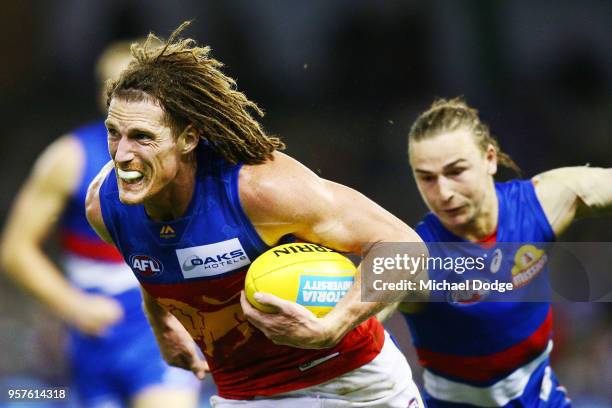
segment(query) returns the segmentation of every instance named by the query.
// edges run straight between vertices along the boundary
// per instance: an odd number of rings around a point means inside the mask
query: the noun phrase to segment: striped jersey
[[[495,238],[496,242],[513,243],[510,250],[505,251],[497,266],[487,263],[485,272],[514,282],[516,290],[504,293],[495,293],[495,302],[475,297],[458,297],[448,293],[442,295],[445,300],[427,303],[421,311],[411,314],[404,314],[410,328],[419,359],[426,371],[425,381],[439,380],[445,384],[458,383],[484,387],[497,383],[519,368],[548,353],[552,327],[551,307],[549,301],[519,301],[521,294],[530,290],[527,283],[544,283],[547,274],[546,257],[541,244],[554,241],[554,235],[536,195],[532,182],[527,179],[494,184],[499,204],[498,226]],[[466,241],[448,231],[434,214],[429,213],[417,227],[418,234],[427,242],[457,243]],[[430,271],[430,279],[444,279],[437,271]]]

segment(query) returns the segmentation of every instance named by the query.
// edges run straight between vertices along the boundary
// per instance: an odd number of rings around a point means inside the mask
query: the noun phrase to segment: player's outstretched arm
[[[570,167],[554,169],[540,174],[532,179],[538,199],[554,232],[558,236],[566,230],[574,219],[578,217],[589,216],[612,211],[612,168],[594,168],[586,166]]]
[[[19,192],[7,221],[2,237],[1,250],[2,265],[8,276],[67,323],[87,334],[94,335],[103,333],[106,328],[122,317],[122,310],[114,300],[98,296],[89,295],[70,285],[58,268],[44,252],[42,246],[46,238],[55,226],[68,200],[80,181],[84,159],[79,143],[72,136],[65,136],[50,145],[38,159],[30,175]]]
[[[384,242],[422,242],[416,233],[403,222],[358,192],[345,186],[322,179],[295,160],[281,153],[276,153],[274,160],[261,165],[245,166],[241,171],[239,182],[240,195],[243,207],[262,239],[270,245],[276,244],[283,235],[292,234],[306,241],[317,243],[340,251],[365,255]],[[361,267],[359,272],[351,289],[337,306],[323,318],[317,319],[306,309],[292,302],[288,302],[268,294],[262,294],[259,302],[271,304],[279,309],[279,314],[263,314],[249,305],[243,295],[242,304],[246,317],[276,343],[306,348],[321,348],[334,346],[353,328],[385,307],[388,303],[370,302],[361,302]],[[426,252],[425,246],[414,246],[415,256]]]

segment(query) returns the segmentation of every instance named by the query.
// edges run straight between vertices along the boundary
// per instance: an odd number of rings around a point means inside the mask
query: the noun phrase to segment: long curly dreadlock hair
[[[210,47],[199,47],[193,39],[182,39],[178,37],[191,22],[186,20],[164,41],[150,33],[145,42],[132,44],[131,50],[134,60],[116,81],[109,83],[107,87],[107,108],[112,98],[119,98],[131,101],[139,101],[150,99],[157,101],[165,112],[168,123],[177,135],[189,124],[195,127],[214,150],[229,162],[236,163],[257,164],[271,158],[274,151],[284,149],[285,145],[279,138],[266,135],[260,123],[252,116],[251,112],[262,118],[264,113],[257,105],[236,88],[236,81],[221,72],[222,63],[210,57]]]

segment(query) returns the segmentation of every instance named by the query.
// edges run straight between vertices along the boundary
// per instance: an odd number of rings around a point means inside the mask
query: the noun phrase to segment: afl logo
[[[132,255],[130,258],[130,267],[140,275],[146,277],[151,277],[156,276],[161,274],[163,270],[163,264],[155,258],[145,255]]]
[[[467,289],[459,290],[453,290],[448,293],[448,302],[457,306],[465,306],[472,305],[478,303],[482,301],[489,295],[490,291],[485,289],[473,289],[472,287],[473,283],[470,281],[463,281],[468,285]],[[488,278],[482,281],[489,283]]]

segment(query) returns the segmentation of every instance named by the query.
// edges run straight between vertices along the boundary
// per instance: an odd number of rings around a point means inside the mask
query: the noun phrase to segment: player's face
[[[436,214],[444,225],[452,227],[461,227],[473,222],[479,214],[488,189],[492,184],[492,177],[496,171],[496,155],[493,147],[485,153],[479,148],[469,130],[465,129],[459,129],[454,131],[441,134],[415,142],[411,142],[410,149],[410,161],[418,188],[429,209]]]
[[[108,131],[108,144],[111,157],[114,162],[118,185],[120,200],[126,204],[140,204],[156,196],[175,179],[178,171],[181,157],[173,131],[165,121],[164,112],[160,106],[152,100],[129,102],[119,98],[113,98],[110,104],[107,119],[105,123]]]

